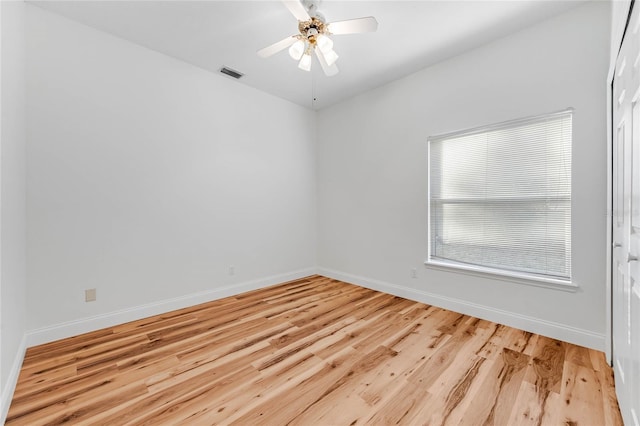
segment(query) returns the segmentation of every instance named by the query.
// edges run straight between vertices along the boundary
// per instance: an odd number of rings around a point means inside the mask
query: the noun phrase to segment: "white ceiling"
[[[297,22],[280,1],[158,1],[150,0],[128,1],[65,1],[45,0],[31,3],[109,33],[216,73],[225,65],[246,74],[237,84],[245,84],[309,108],[320,109],[346,98],[405,76],[420,69],[507,35],[576,6],[581,1],[525,0],[503,1],[366,1],[324,1],[319,8],[329,22],[374,15],[380,24],[376,33],[334,36],[334,48],[340,56],[337,63],[341,73],[332,77],[324,76],[315,57],[311,73],[300,70],[285,50],[267,59],[258,58],[256,51],[297,32]]]

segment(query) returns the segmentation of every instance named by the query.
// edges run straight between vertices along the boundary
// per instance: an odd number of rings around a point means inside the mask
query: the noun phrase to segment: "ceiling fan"
[[[311,54],[315,54],[326,76],[332,76],[338,73],[336,62],[338,55],[333,49],[333,42],[329,35],[351,34],[358,33],[373,32],[377,30],[378,23],[374,17],[366,17],[334,22],[326,23],[324,16],[317,9],[321,0],[281,0],[298,21],[298,29],[299,33],[288,37],[258,51],[260,57],[267,58],[287,48],[291,57],[299,62],[298,67],[303,70],[310,71],[312,59]]]

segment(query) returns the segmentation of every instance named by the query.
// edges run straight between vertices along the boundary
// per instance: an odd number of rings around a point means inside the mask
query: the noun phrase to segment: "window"
[[[429,254],[427,264],[447,266],[566,284],[571,280],[571,169],[572,109],[560,112],[429,138]]]

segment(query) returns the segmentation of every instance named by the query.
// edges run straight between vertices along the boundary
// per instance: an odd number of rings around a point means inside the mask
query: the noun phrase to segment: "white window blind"
[[[571,272],[571,169],[572,109],[557,113],[518,120],[477,129],[429,138],[429,198],[430,246],[429,261],[440,264],[473,266],[499,273],[504,271],[570,282]]]

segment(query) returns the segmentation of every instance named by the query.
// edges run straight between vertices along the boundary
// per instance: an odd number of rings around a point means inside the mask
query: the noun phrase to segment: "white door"
[[[635,6],[617,59],[613,87],[613,193],[612,308],[613,362],[617,395],[623,418],[627,425],[640,426],[640,262],[638,258],[640,254],[640,36],[638,32],[640,25],[640,5]]]

